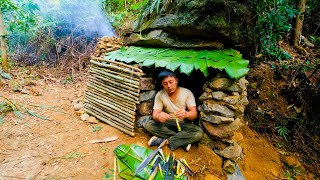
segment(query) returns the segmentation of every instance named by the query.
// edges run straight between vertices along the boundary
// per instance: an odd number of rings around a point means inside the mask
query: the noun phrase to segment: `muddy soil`
[[[11,100],[11,101],[19,104],[26,110],[30,110],[49,119],[47,120],[24,114],[24,117],[18,117],[11,112],[4,117],[4,121],[0,128],[0,180],[31,179],[102,179],[105,174],[112,174],[114,165],[114,155],[113,151],[119,144],[130,144],[135,143],[139,145],[147,147],[147,141],[151,136],[143,131],[137,131],[136,136],[131,137],[102,122],[95,124],[91,124],[81,121],[77,114],[73,111],[72,101],[76,99],[83,99],[83,95],[86,87],[86,78],[81,81],[64,84],[61,79],[48,78],[40,75],[39,78],[33,79],[33,83],[23,86],[27,91],[13,92],[15,82],[21,82],[24,78],[20,76],[16,76],[10,81],[5,81],[3,86],[0,89],[0,95]],[[291,164],[299,163],[294,156],[287,156],[288,154],[276,148],[268,141],[250,129],[248,124],[242,129],[243,139],[239,142],[243,149],[244,159],[238,163],[244,175],[248,180],[264,179],[278,179],[285,178],[284,164],[280,161],[290,157]],[[226,174],[221,167],[221,159],[215,153],[205,146],[201,144],[197,146],[193,145],[190,152],[186,153],[182,148],[175,151],[177,157],[184,157],[189,162],[193,170],[197,172],[196,176],[190,179],[226,179]],[[91,140],[101,139],[112,136],[118,136],[117,140],[111,142],[95,144],[87,143]],[[94,132],[93,128],[100,125],[102,129]],[[168,153],[169,149],[165,147],[164,152]]]

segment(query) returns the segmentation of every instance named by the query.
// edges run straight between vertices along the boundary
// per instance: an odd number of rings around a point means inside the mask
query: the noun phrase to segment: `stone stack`
[[[138,121],[142,120],[143,119],[152,119],[152,112],[153,108],[154,100],[156,93],[154,79],[150,77],[144,77],[140,79],[140,94],[139,99],[140,103],[137,107]]]
[[[95,57],[101,57],[105,56],[106,53],[109,52],[117,50],[122,47],[124,43],[123,43],[122,39],[116,37],[112,37],[104,36],[98,41],[95,52]]]
[[[230,173],[235,172],[235,161],[242,159],[242,149],[239,144],[239,142],[243,136],[238,131],[243,124],[243,119],[245,107],[248,103],[247,94],[247,88],[248,82],[244,77],[237,81],[226,78],[220,78],[207,82],[203,87],[204,93],[198,99],[203,103],[198,108],[203,128],[211,142],[211,146],[215,151],[219,155],[225,160],[224,162],[223,169]]]

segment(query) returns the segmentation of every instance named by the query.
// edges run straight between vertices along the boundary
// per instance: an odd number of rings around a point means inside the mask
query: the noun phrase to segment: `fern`
[[[289,142],[288,141],[288,139],[287,139],[289,131],[286,126],[282,125],[280,125],[275,128],[278,130],[278,134],[285,139],[285,141]]]
[[[221,70],[225,70],[229,77],[232,78],[238,79],[246,75],[249,69],[247,68],[249,61],[242,59],[242,55],[237,51],[232,49],[222,50],[183,50],[164,48],[156,48],[136,47],[132,46],[126,50],[124,49],[119,50],[108,53],[105,57],[105,59],[116,60],[121,61],[126,63],[130,63],[135,62],[147,67],[153,66],[158,67],[163,67],[174,71],[178,69],[182,73],[189,75],[195,70],[199,70],[206,76],[208,76],[210,68],[215,68]]]

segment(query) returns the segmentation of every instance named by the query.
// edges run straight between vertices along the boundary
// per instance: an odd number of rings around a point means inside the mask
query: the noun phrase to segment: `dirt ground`
[[[49,180],[68,179],[102,179],[105,173],[112,174],[114,155],[113,151],[118,145],[135,143],[147,147],[147,142],[150,136],[142,131],[137,132],[135,137],[131,137],[104,123],[92,124],[81,121],[73,109],[72,101],[83,97],[86,86],[86,78],[80,81],[64,84],[65,80],[53,78],[45,72],[43,76],[31,70],[27,73],[21,73],[21,68],[16,70],[16,74],[11,81],[6,80],[0,90],[0,95],[22,106],[26,110],[30,110],[50,120],[46,120],[25,114],[23,118],[19,118],[11,112],[4,117],[4,122],[0,127],[0,180],[31,179],[45,179]],[[247,180],[268,179],[279,179],[286,178],[284,169],[283,160],[291,164],[299,164],[297,158],[276,148],[268,141],[250,129],[246,126],[242,129],[243,139],[239,142],[243,149],[244,159],[238,163]],[[180,149],[175,151],[177,157],[185,157],[194,171],[198,172],[196,176],[190,179],[226,179],[226,175],[221,168],[221,159],[207,147],[201,144],[197,147],[192,145],[191,151],[187,153]],[[118,139],[112,142],[93,144],[87,143],[91,140],[101,139],[117,135]],[[16,82],[22,84],[18,92],[13,91]],[[102,126],[101,130],[93,132],[94,126]],[[312,176],[305,176],[306,179],[313,179]],[[168,148],[164,148],[164,153],[169,152]],[[26,83],[29,78],[32,83]],[[31,77],[32,73],[36,78]]]

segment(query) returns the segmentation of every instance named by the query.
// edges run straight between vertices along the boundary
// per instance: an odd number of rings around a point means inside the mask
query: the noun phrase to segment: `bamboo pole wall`
[[[90,71],[89,70],[90,75],[85,94],[85,111],[90,114],[125,133],[134,136],[134,127],[136,119],[136,109],[139,102],[139,96],[140,88],[139,90],[140,77],[144,75],[142,70],[129,65],[118,62],[92,57]]]

